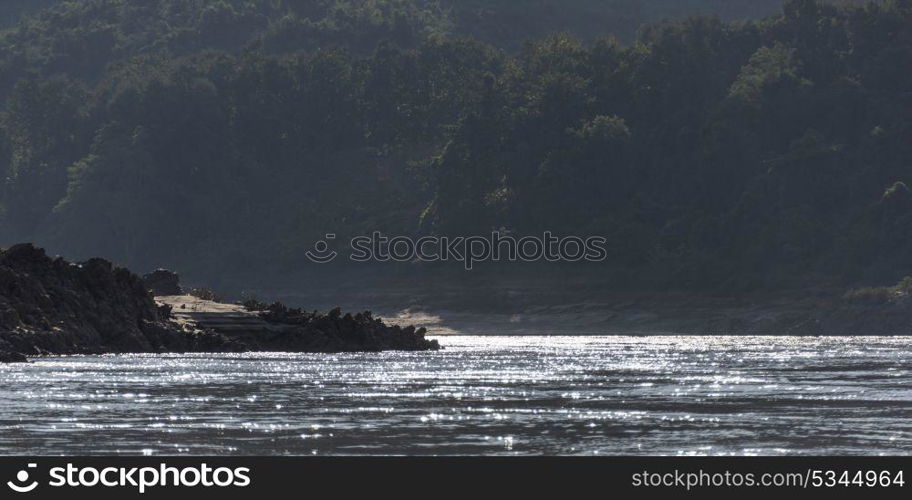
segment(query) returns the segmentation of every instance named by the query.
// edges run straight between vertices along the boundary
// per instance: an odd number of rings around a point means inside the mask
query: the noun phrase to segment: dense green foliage
[[[254,50],[266,53],[286,53],[336,47],[363,54],[371,53],[381,41],[391,41],[401,48],[414,48],[432,36],[469,37],[503,48],[516,49],[526,40],[540,38],[562,30],[588,42],[607,34],[631,42],[641,24],[703,12],[741,19],[775,12],[783,0],[537,0],[98,0],[7,0],[0,7],[0,19],[6,19],[6,26],[25,15],[31,15],[19,27],[0,36],[0,96],[4,96],[25,73],[48,75],[63,72],[78,78],[97,78],[110,63],[141,55],[173,58],[206,50]],[[36,14],[40,7],[63,3],[56,8]]]
[[[854,304],[862,304],[879,305],[907,298],[912,292],[912,277],[907,276],[898,283],[892,286],[867,287],[856,289],[851,289],[844,294],[843,298],[847,303]]]
[[[22,18],[34,14],[42,9],[52,6],[61,2],[63,0],[4,0],[0,6],[0,29],[16,25]]]
[[[7,98],[0,125],[0,245],[29,239],[76,258],[99,253],[140,268],[193,265],[210,273],[302,262],[304,251],[329,231],[343,237],[371,232],[467,234],[503,229],[519,233],[601,234],[611,238],[613,263],[662,284],[735,288],[834,277],[847,281],[893,280],[912,272],[912,195],[905,183],[912,182],[912,0],[891,0],[854,7],[804,0],[787,1],[781,14],[761,21],[729,24],[711,17],[644,26],[636,42],[625,46],[607,37],[583,44],[570,35],[549,35],[512,52],[523,36],[498,32],[497,25],[459,21],[472,10],[454,11],[442,2],[405,1],[299,2],[236,0],[208,2],[86,0],[66,3],[0,35],[0,94]],[[455,37],[468,24],[475,38]],[[548,33],[546,24],[522,33]],[[579,1],[580,13],[597,2]]]

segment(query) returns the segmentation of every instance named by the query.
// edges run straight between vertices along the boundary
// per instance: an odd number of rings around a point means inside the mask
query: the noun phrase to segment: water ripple
[[[0,365],[0,454],[264,455],[461,454],[658,454],[669,455],[912,454],[912,355],[906,338],[680,337],[466,337],[441,338],[447,349],[437,353],[397,353],[321,355],[282,354],[89,356],[42,359],[28,365]]]

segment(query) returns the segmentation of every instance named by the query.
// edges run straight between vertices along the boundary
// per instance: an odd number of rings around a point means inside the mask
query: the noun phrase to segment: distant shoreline
[[[658,293],[640,292],[582,292],[571,294],[549,290],[523,292],[519,289],[502,291],[492,297],[449,289],[439,295],[418,295],[413,298],[409,307],[397,310],[392,303],[396,298],[386,298],[385,307],[378,307],[390,321],[421,326],[441,335],[498,335],[679,336],[903,336],[912,334],[912,304],[908,296],[901,294],[882,302],[868,302],[848,299],[843,290],[804,292],[791,290],[780,294],[769,293],[732,297],[705,296],[675,292]],[[372,296],[353,298],[353,304],[375,303],[381,299]],[[307,303],[308,298],[282,297],[286,300]]]

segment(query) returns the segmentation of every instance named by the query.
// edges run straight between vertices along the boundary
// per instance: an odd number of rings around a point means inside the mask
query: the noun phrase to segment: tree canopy
[[[206,272],[303,262],[303,252],[326,233],[469,234],[500,229],[518,234],[551,232],[608,236],[613,264],[664,285],[736,288],[806,282],[824,276],[846,282],[890,280],[912,273],[910,223],[912,219],[912,71],[912,0],[886,0],[859,5],[808,0],[788,0],[776,16],[730,23],[716,15],[644,25],[629,43],[595,36],[599,29],[580,21],[578,33],[554,33],[544,16],[524,18],[516,2],[448,2],[381,0],[300,2],[237,0],[211,2],[84,0],[66,2],[31,16],[0,35],[0,204],[0,245],[32,240],[75,258],[101,253],[138,268],[193,265]],[[639,1],[617,0],[604,9],[640,8],[634,20],[655,19]],[[586,17],[604,3],[580,1],[561,15]],[[743,6],[764,15],[763,2],[743,2]]]

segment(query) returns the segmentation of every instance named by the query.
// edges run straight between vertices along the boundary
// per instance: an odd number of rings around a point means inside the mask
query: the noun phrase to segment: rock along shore
[[[138,276],[103,259],[92,259],[78,264],[47,256],[44,251],[29,244],[20,244],[0,252],[0,362],[23,362],[27,356],[120,353],[224,352],[265,351],[314,352],[374,352],[388,350],[437,350],[437,341],[424,339],[427,330],[387,325],[369,313],[343,314],[337,309],[326,314],[290,309],[281,304],[273,304],[255,312],[241,306],[205,301],[182,295],[163,297],[157,302],[148,285]],[[169,284],[164,290],[172,292],[179,290]]]

